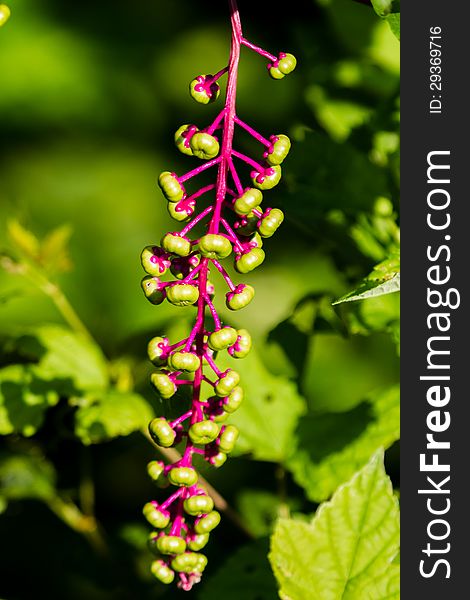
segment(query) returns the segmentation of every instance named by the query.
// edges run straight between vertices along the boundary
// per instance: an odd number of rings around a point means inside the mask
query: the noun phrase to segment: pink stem
[[[174,520],[171,528],[169,534],[171,536],[179,536],[181,532],[181,528],[183,521],[183,500],[180,496],[178,503],[177,510],[177,514]]]
[[[210,379],[205,376],[203,376],[203,381],[207,383],[213,387],[215,386],[215,383],[210,380]]]
[[[232,150],[232,155],[241,160],[245,162],[254,168],[259,172],[264,172],[265,168],[261,165],[252,159],[241,153],[234,150]]]
[[[238,174],[233,163],[232,159],[230,157],[229,162],[229,166],[232,177],[234,182],[237,189],[238,195],[242,195],[243,193],[243,188],[240,181]]]
[[[183,228],[180,233],[181,236],[185,236],[192,228],[209,214],[213,211],[214,207],[211,205],[204,210],[200,213]],[[212,186],[210,187],[214,187],[216,186]]]
[[[252,213],[259,218],[261,218],[263,214],[263,212],[258,209],[254,209],[253,208]]]
[[[177,178],[180,183],[181,183],[197,175],[207,169],[222,161],[220,156],[206,162],[202,165]]]
[[[183,488],[180,488],[174,493],[165,500],[159,507],[162,510],[166,510],[175,500],[181,496],[183,492]]]
[[[223,226],[226,230],[230,238],[235,245],[239,251],[243,253],[244,249],[235,233],[228,223],[225,219],[222,219],[221,222]]]
[[[215,325],[215,329],[217,330],[221,329],[221,323],[217,313],[214,306],[211,301],[209,297],[205,293],[205,299],[207,306],[208,306],[213,318]]]
[[[211,78],[211,82],[215,82],[224,74],[228,72],[229,68],[230,67],[226,66],[218,72]]]
[[[225,107],[219,114],[213,122],[210,127],[206,129],[207,133],[212,134],[218,127],[219,126],[221,121],[225,115],[226,109],[225,111]]]
[[[239,119],[238,116],[235,116],[235,122],[249,133],[256,139],[269,148],[272,144],[272,142],[271,142],[265,138],[250,126]]]
[[[205,352],[204,357],[207,361],[209,365],[216,375],[219,377],[223,374],[222,373],[217,367],[213,359],[206,353]]]
[[[179,282],[180,284],[183,283],[187,283],[190,281],[197,275],[201,268],[201,265],[198,265],[183,279]]]
[[[212,184],[205,186],[199,190],[183,200],[186,202],[193,200],[199,197],[208,191],[209,191],[215,188],[215,184]]]
[[[240,43],[249,48],[264,57],[274,62],[277,61],[277,57],[273,55],[259,47],[250,42],[245,38],[242,38]]]
[[[228,274],[225,270],[224,268],[217,260],[213,259],[212,262],[216,269],[221,273],[229,288],[232,292],[235,288],[235,286],[232,281]]]
[[[183,422],[192,415],[192,411],[190,410],[171,422],[169,422],[169,425],[173,428]]]

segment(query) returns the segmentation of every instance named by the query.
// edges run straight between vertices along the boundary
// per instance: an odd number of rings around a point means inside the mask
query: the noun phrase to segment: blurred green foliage
[[[214,72],[224,66],[229,51],[229,25],[225,3],[123,1],[66,3],[55,0],[10,0],[11,18],[0,31],[0,435],[0,536],[8,550],[1,565],[0,596],[12,600],[25,600],[41,593],[52,599],[87,600],[166,598],[182,592],[164,589],[152,580],[141,506],[156,493],[146,476],[145,462],[159,456],[141,433],[149,417],[176,409],[153,394],[148,383],[147,340],[160,332],[176,337],[189,327],[188,314],[168,304],[155,307],[146,302],[140,290],[140,250],[176,227],[156,186],[156,175],[165,169],[183,172],[191,162],[172,147],[173,132],[183,123],[207,124],[219,108],[199,106],[190,99],[186,86],[196,74]],[[275,237],[266,241],[267,260],[247,281],[256,288],[256,299],[240,313],[228,313],[216,295],[216,306],[228,324],[250,330],[256,347],[239,367],[247,393],[244,405],[232,420],[242,429],[236,457],[216,472],[201,464],[201,472],[239,513],[255,542],[226,516],[207,548],[209,563],[204,580],[189,596],[206,600],[224,597],[273,598],[278,588],[267,559],[268,538],[278,517],[291,518],[313,536],[319,536],[319,522],[305,517],[362,468],[380,447],[390,448],[384,460],[393,484],[398,488],[398,440],[399,232],[397,223],[399,182],[399,46],[399,2],[373,2],[374,8],[349,0],[302,0],[282,15],[239,0],[245,36],[272,51],[291,51],[299,58],[296,72],[281,82],[270,80],[260,57],[243,50],[238,101],[240,116],[266,134],[285,132],[292,137],[294,147],[284,166],[284,180],[270,195],[269,204],[283,208],[287,219]],[[236,143],[249,150],[256,147],[242,133]],[[324,597],[293,595],[296,600]],[[392,506],[386,492],[381,501]]]

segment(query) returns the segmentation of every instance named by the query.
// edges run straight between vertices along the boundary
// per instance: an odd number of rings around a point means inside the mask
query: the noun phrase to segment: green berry
[[[185,155],[192,156],[193,154],[191,147],[189,146],[189,142],[188,138],[189,137],[199,130],[195,125],[189,124],[182,125],[175,133],[174,138],[176,147]]]
[[[161,240],[161,244],[165,251],[177,255],[181,257],[185,257],[189,255],[191,251],[191,245],[190,241],[186,238],[173,233],[166,233]]]
[[[148,427],[149,428],[149,432],[152,438],[159,446],[166,447],[170,447],[172,446],[176,436],[176,434],[173,429],[169,424],[166,419],[162,418],[154,418],[150,423]]]
[[[215,391],[218,396],[223,397],[229,395],[232,390],[237,386],[240,380],[239,374],[235,371],[231,369],[228,369],[217,382],[215,386]]]
[[[228,413],[222,410],[222,411],[217,414],[213,417],[214,422],[217,423],[223,423],[228,419],[229,415]]]
[[[214,507],[214,502],[209,496],[205,495],[195,495],[188,498],[184,501],[184,509],[188,514],[193,516],[197,516],[201,514],[206,514],[212,511]]]
[[[215,101],[218,97],[220,93],[220,86],[215,82],[209,86],[205,85],[207,79],[212,77],[210,75],[200,75],[191,81],[189,85],[190,96],[197,102],[203,104],[207,104]]]
[[[252,210],[256,208],[261,204],[263,197],[262,193],[259,189],[253,188],[248,188],[242,195],[235,200],[234,207],[235,211],[240,215],[248,215]]]
[[[147,349],[148,356],[151,362],[156,366],[161,366],[166,364],[166,356],[168,345],[168,339],[160,336],[156,336],[151,339],[148,344]]]
[[[253,287],[249,285],[245,284],[241,284],[232,292],[228,292],[226,295],[226,305],[229,309],[234,310],[239,310],[247,306],[251,301],[255,295],[255,291]]]
[[[224,429],[219,438],[219,450],[227,454],[231,452],[234,448],[239,435],[239,430],[233,425],[227,425]]]
[[[185,191],[182,185],[178,180],[175,174],[167,171],[163,171],[160,175],[158,179],[158,184],[162,190],[163,193],[167,199],[172,202],[178,202],[184,197]]]
[[[176,486],[191,486],[197,483],[198,477],[196,472],[193,468],[187,467],[175,467],[170,470],[168,474],[168,478],[171,483]]]
[[[218,155],[220,148],[218,141],[214,136],[204,132],[196,132],[190,139],[190,147],[194,155],[199,158],[205,160],[213,159]]]
[[[258,231],[262,237],[267,238],[272,236],[282,223],[284,219],[284,213],[280,209],[272,208],[269,213],[263,216],[258,227]]]
[[[297,62],[295,56],[289,53],[283,53],[279,55],[280,60],[277,68],[285,75],[289,74],[296,68]]]
[[[160,581],[165,584],[169,584],[173,582],[175,574],[162,560],[154,560],[151,566],[151,571],[154,576]]]
[[[156,481],[160,479],[164,471],[164,466],[163,462],[155,460],[151,461],[147,464],[147,472],[150,477],[153,481]]]
[[[168,212],[173,219],[179,222],[184,222],[182,221],[188,220],[193,213],[195,209],[187,206],[187,205],[182,210],[181,202],[176,203],[172,202],[168,202],[167,207]]]
[[[168,358],[168,364],[170,368],[176,371],[194,372],[198,370],[200,366],[200,359],[195,353],[189,352],[178,351],[172,353]]]
[[[224,401],[224,408],[227,413],[232,413],[236,411],[240,406],[243,400],[244,394],[243,390],[239,385],[233,389],[228,397]]]
[[[224,327],[210,334],[208,340],[208,347],[214,351],[221,351],[227,348],[235,343],[237,339],[237,332],[234,328],[230,327]]]
[[[151,375],[150,379],[151,383],[163,399],[168,399],[174,395],[177,389],[176,385],[170,378],[167,373],[160,372],[156,372]]]
[[[165,290],[161,288],[161,282],[157,277],[153,277],[149,275],[143,278],[141,282],[141,286],[144,293],[146,297],[152,304],[157,305],[162,303],[166,295]]]
[[[210,457],[209,461],[211,465],[217,468],[221,467],[225,463],[227,459],[227,455],[226,454],[222,452],[218,452],[218,453]]]
[[[200,550],[204,547],[205,547],[209,540],[209,534],[199,534],[194,536],[187,541],[187,547],[191,550],[196,551]]]
[[[207,558],[203,555],[198,553],[192,552],[187,552],[184,554],[179,555],[172,559],[171,565],[174,570],[179,572],[188,573],[186,574],[195,573],[201,573],[207,565]]]
[[[223,259],[230,255],[232,248],[232,244],[225,236],[216,234],[206,234],[199,239],[199,249],[202,256],[212,259]]]
[[[141,263],[143,268],[149,275],[156,276],[160,276],[165,273],[170,265],[170,262],[162,249],[157,246],[146,246],[141,253]]]
[[[265,155],[266,161],[270,166],[280,165],[289,153],[291,146],[290,138],[283,134],[279,134],[274,137],[277,138],[272,145],[272,150]]]
[[[229,352],[232,357],[237,358],[243,358],[247,356],[251,349],[252,345],[252,341],[251,336],[248,331],[244,329],[237,330],[237,339],[235,343],[229,348]]]
[[[188,433],[191,440],[194,444],[199,444],[204,445],[209,443],[213,441],[217,438],[219,432],[219,428],[217,424],[210,420],[206,420],[195,423],[189,428]]]
[[[173,305],[183,307],[194,304],[198,300],[199,296],[199,291],[197,287],[193,285],[189,284],[176,284],[167,288],[167,292],[166,295],[169,302]]]
[[[150,502],[145,505],[143,509],[143,513],[145,517],[150,524],[157,529],[164,529],[169,524],[170,518],[169,513],[161,511],[157,508]]]
[[[209,533],[219,525],[221,519],[220,515],[217,511],[213,511],[198,520],[194,527],[195,532],[199,534]]]
[[[263,249],[255,247],[248,252],[237,257],[235,261],[235,269],[240,273],[245,274],[253,270],[263,263],[265,257],[265,253]]]
[[[253,234],[256,230],[259,217],[254,214],[251,210],[247,215],[243,215],[242,223],[237,223],[236,232],[241,235],[245,236],[249,236]]]
[[[183,554],[186,549],[186,543],[184,539],[178,536],[165,535],[158,538],[156,542],[156,546],[160,553],[165,554]]]
[[[255,187],[262,190],[267,190],[271,189],[276,186],[279,182],[281,178],[282,174],[282,170],[279,165],[269,166],[262,174],[254,170],[251,174],[252,182]]]

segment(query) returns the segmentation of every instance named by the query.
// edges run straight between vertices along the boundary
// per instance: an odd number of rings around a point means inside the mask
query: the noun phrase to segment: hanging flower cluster
[[[235,108],[238,67],[241,46],[246,46],[269,60],[268,72],[275,79],[281,79],[295,69],[297,59],[291,54],[281,53],[276,57],[243,38],[239,15],[235,0],[229,0],[232,30],[231,52],[228,66],[213,75],[200,75],[190,82],[190,94],[198,103],[207,104],[216,101],[220,93],[219,78],[228,73],[225,106],[209,127],[200,130],[195,124],[184,124],[175,132],[175,144],[183,154],[205,160],[203,164],[183,175],[168,171],[159,174],[158,183],[168,203],[168,211],[176,221],[187,222],[182,230],[164,234],[159,246],[146,246],[141,255],[142,265],[147,274],[142,281],[143,291],[150,302],[157,305],[165,300],[178,307],[194,306],[198,309],[194,326],[188,337],[172,344],[166,337],[155,336],[148,344],[149,359],[159,369],[151,375],[151,382],[161,398],[170,399],[182,385],[191,390],[191,408],[176,419],[155,418],[149,425],[150,434],[158,446],[169,448],[185,440],[185,450],[179,462],[167,465],[157,460],[148,463],[148,474],[160,487],[175,486],[176,490],[163,502],[151,501],[144,506],[144,515],[155,530],[150,535],[149,547],[157,556],[152,565],[152,573],[162,582],[171,583],[177,574],[179,587],[187,591],[199,581],[208,559],[199,551],[208,543],[209,533],[220,523],[220,514],[214,508],[214,501],[198,483],[198,476],[193,464],[193,455],[198,454],[214,467],[222,466],[235,445],[239,433],[236,427],[225,423],[226,418],[239,408],[244,398],[239,373],[235,369],[220,370],[214,361],[218,352],[226,351],[236,360],[248,355],[252,344],[248,331],[223,325],[212,301],[216,289],[208,278],[212,269],[220,273],[228,289],[225,296],[226,307],[235,312],[250,304],[255,294],[253,287],[245,283],[234,284],[221,262],[231,256],[237,273],[247,274],[264,262],[263,238],[271,237],[283,221],[283,212],[275,208],[262,208],[263,192],[277,185],[281,177],[281,164],[289,152],[290,140],[286,135],[278,134],[265,138],[237,116]],[[234,132],[236,125],[251,134],[262,146],[261,160],[254,160],[233,148]],[[212,168],[217,169],[216,182],[189,192],[186,185],[201,173]],[[251,186],[243,187],[237,169],[237,161],[250,167]],[[204,236],[191,237],[191,232],[197,224],[206,224]],[[198,204],[206,195],[213,198],[208,207],[198,211]],[[161,281],[168,269],[174,277],[174,281]],[[208,385],[209,394],[200,391]]]

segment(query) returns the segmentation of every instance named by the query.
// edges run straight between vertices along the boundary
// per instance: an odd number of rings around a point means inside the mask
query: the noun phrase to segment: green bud
[[[189,213],[186,209],[182,210],[181,209],[180,203],[168,202],[167,207],[168,212],[173,219],[179,222],[187,221],[194,212],[194,207]]]
[[[165,273],[170,265],[170,261],[164,258],[166,256],[159,256],[159,254],[163,254],[160,248],[153,246],[146,246],[141,253],[141,263],[143,268],[149,275],[156,276],[160,276]]]
[[[168,474],[168,478],[171,483],[176,486],[191,486],[197,483],[198,477],[196,472],[193,468],[187,467],[175,467],[170,470]]]
[[[209,533],[219,525],[221,519],[220,515],[217,511],[213,511],[198,520],[194,527],[195,533],[202,534]]]
[[[218,141],[214,136],[204,132],[197,132],[190,138],[190,147],[194,155],[199,158],[205,160],[213,159],[218,155],[220,148]]]
[[[208,340],[208,346],[214,351],[221,351],[227,348],[235,343],[237,339],[237,332],[234,328],[230,327],[224,327],[210,334]]]
[[[184,307],[190,305],[194,304],[198,300],[199,296],[199,291],[197,287],[193,285],[189,284],[175,284],[167,288],[167,298],[170,303],[176,306]]]
[[[190,552],[186,552],[185,554],[179,555],[174,558],[171,563],[172,568],[176,571],[185,573],[189,574],[194,572],[195,573],[201,573],[204,569],[207,564],[207,558],[203,555],[198,553]]]
[[[177,202],[181,200],[184,196],[185,191],[183,187],[178,180],[175,174],[166,171],[161,173],[158,179],[158,184],[162,190],[163,193],[167,199],[172,202]]]
[[[188,143],[187,136],[182,134],[191,133],[187,131],[192,127],[194,132],[197,132],[198,130],[196,126],[189,124],[185,124],[178,128],[178,129],[175,133],[174,138],[175,144],[179,151],[186,155],[190,156],[194,155],[190,146],[185,144]]]
[[[170,378],[167,373],[160,372],[156,372],[151,375],[150,379],[151,383],[163,399],[168,399],[174,395],[177,389],[176,385]]]
[[[205,495],[195,495],[188,498],[184,501],[184,509],[188,514],[193,516],[197,516],[201,514],[206,514],[212,511],[214,507],[214,502],[209,496]]]
[[[210,420],[206,420],[195,423],[189,428],[188,433],[191,440],[194,444],[199,444],[204,445],[209,443],[213,441],[217,438],[219,432],[219,428],[217,424]]]
[[[187,541],[187,547],[191,550],[196,551],[200,550],[204,547],[205,547],[209,540],[209,534],[198,534],[191,538]]]
[[[253,185],[257,188],[263,190],[267,190],[271,189],[277,185],[281,179],[282,173],[281,167],[279,165],[269,166],[269,170],[261,175],[259,172],[253,171],[251,177]]]
[[[191,251],[191,245],[189,240],[185,238],[175,234],[171,233],[166,233],[161,240],[161,244],[165,251],[170,253],[175,254],[181,257],[185,257],[189,255]]]
[[[241,255],[235,259],[235,269],[240,273],[245,274],[253,270],[262,264],[265,258],[265,253],[263,249],[259,248],[253,248],[248,252]]]
[[[158,538],[156,544],[157,548],[161,554],[183,554],[186,549],[186,543],[184,539],[178,536],[169,536],[165,535]]]
[[[282,53],[285,55],[283,56],[280,55],[280,59],[278,63],[278,69],[285,75],[289,74],[296,68],[297,62],[295,56],[289,53]]]
[[[214,422],[218,424],[221,423],[223,423],[228,419],[229,415],[227,412],[223,411],[221,411],[221,412],[213,417]]]
[[[243,400],[244,394],[243,390],[239,385],[233,389],[228,397],[224,401],[224,408],[228,413],[232,413],[236,411],[240,406]]]
[[[234,448],[237,440],[239,436],[239,432],[237,428],[233,425],[227,425],[224,429],[219,438],[219,450],[227,454],[231,452]]]
[[[240,215],[248,215],[250,211],[256,208],[261,204],[263,197],[262,193],[259,189],[253,188],[248,188],[242,195],[235,200],[234,207],[235,211]]]
[[[223,259],[230,255],[232,248],[232,244],[225,236],[217,234],[206,234],[199,239],[199,249],[202,256],[212,259]]]
[[[149,428],[149,432],[152,438],[159,446],[166,447],[171,447],[175,439],[176,435],[173,429],[169,424],[166,419],[162,418],[154,418],[150,423],[148,427]]]
[[[251,336],[248,331],[244,329],[237,330],[237,339],[233,346],[230,347],[229,350],[230,355],[235,358],[243,358],[247,356],[251,349],[252,345],[252,341]]]
[[[170,368],[176,371],[194,372],[198,370],[200,366],[200,361],[199,357],[195,354],[191,352],[176,351],[172,353],[168,358],[168,364]]]
[[[273,207],[266,216],[262,217],[258,230],[261,236],[265,238],[271,237],[279,227],[282,223],[284,219],[284,213],[279,209]]]
[[[272,166],[281,164],[288,154],[291,148],[291,144],[290,140],[285,134],[279,134],[275,136],[277,139],[273,144],[272,151],[266,154],[266,160],[267,163]]]
[[[229,395],[232,390],[237,386],[240,380],[239,374],[235,371],[231,369],[228,369],[217,382],[215,386],[215,391],[218,396],[223,397]]]
[[[218,452],[218,453],[212,456],[209,461],[211,465],[217,468],[221,467],[225,463],[227,459],[227,455],[226,454],[222,452]]]
[[[150,477],[153,481],[157,481],[162,475],[164,470],[164,466],[163,462],[155,460],[151,461],[147,464],[147,472]]]
[[[144,293],[146,297],[152,304],[157,305],[161,304],[165,298],[165,290],[160,288],[160,281],[157,277],[153,277],[149,275],[143,278],[141,282],[141,286]]]
[[[251,301],[255,295],[255,291],[253,287],[247,284],[242,286],[238,286],[233,292],[228,292],[226,295],[226,305],[229,309],[234,310],[239,310],[247,306]]]
[[[166,358],[161,358],[166,356],[168,344],[168,339],[160,336],[156,336],[151,339],[148,344],[147,349],[148,356],[151,362],[156,366],[161,366],[166,364]]]
[[[239,225],[236,231],[239,234],[245,236],[249,236],[253,234],[256,230],[259,217],[254,214],[251,210],[247,215],[243,215],[246,222],[244,225]]]
[[[212,83],[209,87],[209,91],[203,87],[207,77],[208,79],[212,75],[200,75],[191,81],[189,85],[189,89],[191,97],[197,102],[203,104],[207,104],[215,101],[218,97],[220,93],[220,86],[216,82]]]
[[[165,513],[161,511],[157,508],[150,502],[145,505],[143,509],[143,513],[148,522],[154,527],[158,529],[164,529],[169,524],[170,518],[169,513]]]
[[[154,560],[151,566],[151,571],[154,576],[160,581],[165,584],[169,584],[173,582],[175,574],[162,560]]]

